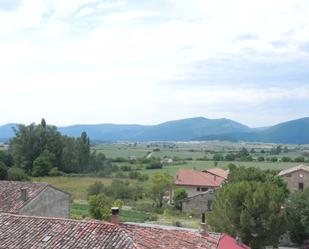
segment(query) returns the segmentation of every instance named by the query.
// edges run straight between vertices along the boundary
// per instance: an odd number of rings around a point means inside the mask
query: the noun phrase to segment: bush
[[[146,166],[146,169],[162,169],[163,166],[160,161],[154,161],[152,162]]]
[[[139,181],[146,181],[150,178],[149,177],[147,174],[141,173],[140,173],[137,178]]]
[[[278,158],[277,157],[273,157],[269,160],[271,160],[271,162],[277,162],[278,160]]]
[[[179,210],[181,210],[182,206],[181,207],[181,203],[180,201],[188,197],[188,195],[185,189],[183,188],[177,188],[179,189],[175,189],[173,196],[173,199],[175,207]]]
[[[102,194],[104,190],[104,184],[99,181],[95,181],[94,184],[93,184],[88,188],[87,193],[88,191],[88,196]]]
[[[56,167],[54,167],[50,169],[48,175],[51,176],[61,176],[62,174],[62,172]]]
[[[223,155],[218,153],[214,155],[213,158],[214,161],[223,161],[224,159]]]
[[[119,168],[123,171],[131,171],[131,166],[127,165],[123,165]]]
[[[118,157],[110,160],[113,162],[118,162],[119,163],[124,162],[128,162],[128,159],[120,157]]]
[[[0,180],[7,180],[8,178],[8,168],[4,163],[0,162]]]
[[[265,158],[263,156],[259,156],[257,160],[260,162],[266,161],[265,160]]]
[[[100,195],[94,195],[89,197],[89,204],[90,206],[89,211],[91,216],[96,219],[109,221],[111,217],[111,205],[113,202],[112,198],[109,197],[103,194],[98,194]]]
[[[285,157],[287,156],[281,158],[282,163],[283,162],[290,162],[293,160],[289,157]]]
[[[12,167],[8,169],[8,179],[12,181],[29,181],[29,177],[28,176],[22,169],[16,167]]]
[[[306,159],[302,156],[301,156],[294,158],[294,161],[297,162],[304,162],[305,160]]]

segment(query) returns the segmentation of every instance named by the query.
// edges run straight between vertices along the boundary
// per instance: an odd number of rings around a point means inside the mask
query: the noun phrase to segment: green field
[[[95,181],[99,181],[105,185],[110,185],[112,181],[112,179],[102,178],[82,176],[59,176],[57,177],[33,177],[31,180],[35,182],[46,182],[58,188],[68,192],[68,193],[72,194],[72,199],[77,202],[84,201],[87,199],[87,190]]]

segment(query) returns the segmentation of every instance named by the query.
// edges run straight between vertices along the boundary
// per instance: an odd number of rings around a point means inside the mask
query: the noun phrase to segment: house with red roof
[[[191,229],[151,225],[131,224],[126,224],[118,223],[117,212],[115,212],[112,219],[113,223],[91,220],[75,220],[60,218],[29,216],[4,213],[0,213],[0,247],[8,249],[35,249],[39,248],[50,249],[61,249],[65,248],[70,249],[138,249],[210,249],[251,249],[226,234],[214,233],[209,233],[205,230],[198,231]]]
[[[175,186],[183,188],[187,191],[188,197],[191,197],[202,193],[207,191],[219,188],[226,179],[228,174],[228,171],[223,170],[219,168],[209,169],[204,171],[200,171],[192,169],[180,169],[177,173],[175,182]]]

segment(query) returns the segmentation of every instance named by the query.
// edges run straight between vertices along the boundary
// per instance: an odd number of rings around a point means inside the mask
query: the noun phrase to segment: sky
[[[40,122],[43,116],[49,124],[62,125],[100,123],[155,124],[170,120],[202,116],[209,118],[229,118],[253,127],[266,126],[293,119],[309,116],[309,1],[303,0],[152,0],[0,0],[0,125],[11,122],[22,123]]]

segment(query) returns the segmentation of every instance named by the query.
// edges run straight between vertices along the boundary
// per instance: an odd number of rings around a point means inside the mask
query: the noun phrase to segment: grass
[[[152,219],[153,215],[148,213],[137,211],[123,209],[120,213],[120,221],[123,222],[134,222],[143,223]],[[88,217],[90,217],[89,211],[89,207],[88,203],[77,203],[75,202],[71,204],[70,208],[70,212],[71,218],[76,219],[82,219]]]
[[[199,170],[204,170],[212,167],[216,167],[214,161],[197,161],[193,160],[191,161],[187,161],[187,163],[186,164],[176,165],[171,165],[163,166],[163,169],[149,170],[144,169],[141,172],[151,175],[155,173],[160,171],[164,171],[170,174],[171,175],[175,176],[178,170],[184,168],[194,169]],[[226,161],[222,161],[218,162],[217,167],[221,167],[226,168],[228,164],[232,163],[239,166],[253,167],[257,167],[262,169],[264,170],[268,169],[279,170],[285,169],[294,166],[299,165],[299,163],[291,162],[274,162],[276,163],[268,162],[242,162],[234,161],[230,162]]]
[[[56,187],[65,191],[69,192],[72,196],[73,200],[78,202],[81,201],[85,201],[87,198],[87,190],[95,181],[99,181],[105,185],[110,185],[112,181],[112,179],[102,178],[93,177],[73,176],[60,176],[56,177],[33,177],[31,180],[35,182],[47,182]]]

